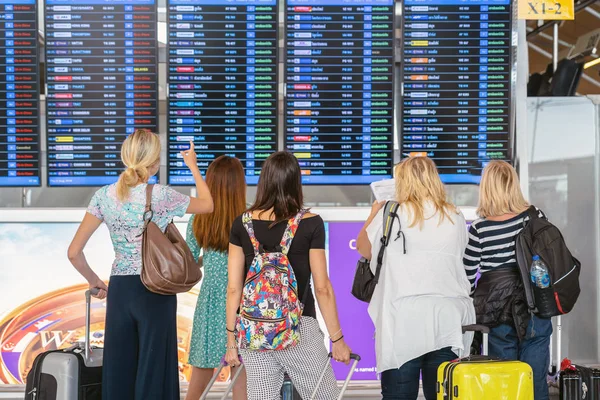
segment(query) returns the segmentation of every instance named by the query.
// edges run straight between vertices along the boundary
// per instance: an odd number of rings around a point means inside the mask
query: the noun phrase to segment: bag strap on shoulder
[[[397,239],[402,236],[403,242],[403,251],[406,255],[406,244],[404,235],[401,229],[401,224],[397,212],[399,208],[399,203],[392,201],[388,201],[385,206],[383,216],[384,220],[383,231],[383,235],[381,239],[381,245],[377,257],[376,271],[374,279],[377,285],[382,267],[385,249],[389,243],[394,221],[397,220],[399,225],[398,230]]]
[[[527,216],[523,218],[523,219],[522,225],[524,229],[527,226],[528,222],[540,218],[539,213],[539,211],[534,205],[530,205],[526,212],[527,212]]]
[[[385,206],[384,211],[383,217],[384,221],[384,228],[383,235],[381,239],[382,245],[387,246],[389,243],[391,236],[394,220],[397,220],[399,225],[398,236],[396,239],[401,236],[403,237],[400,224],[400,220],[397,212],[399,208],[399,203],[392,201],[388,201]],[[403,252],[406,253],[406,251]]]
[[[286,256],[288,253],[297,230],[300,222],[308,210],[302,208],[295,217],[289,220],[287,226],[280,243],[281,251]]]
[[[281,253],[287,255],[292,242],[300,222],[308,210],[302,208],[295,217],[290,219],[288,222],[281,241],[279,245]],[[248,234],[254,250],[255,255],[259,255],[262,251],[260,242],[256,238],[253,226],[252,217],[252,213],[247,212],[242,215],[242,222],[244,227]]]
[[[252,219],[252,212],[247,212],[242,215],[242,223],[245,229],[249,236],[254,252],[255,256],[260,254],[260,244],[256,238],[254,231]]]
[[[145,212],[151,211],[152,195],[154,184],[147,184],[146,191],[146,195]]]
[[[146,191],[146,197],[145,208],[143,216],[144,225],[143,226],[142,234],[140,234],[140,236],[145,232],[148,225],[151,221],[153,217],[152,202],[152,195],[154,184],[147,184]]]
[[[535,206],[531,205],[528,209],[527,212],[530,219],[531,220],[539,218],[539,212],[537,208]]]

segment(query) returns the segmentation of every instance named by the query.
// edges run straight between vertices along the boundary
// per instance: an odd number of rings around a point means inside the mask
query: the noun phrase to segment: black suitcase
[[[600,400],[600,370],[576,365],[574,365],[573,369],[569,368],[561,371],[559,379],[560,400]]]
[[[90,332],[90,312],[91,294],[89,289],[86,293],[86,315],[85,342],[65,350],[55,350],[39,354],[35,359],[31,369],[28,374],[26,380],[25,400],[101,400],[102,394],[101,384],[102,380],[102,370],[103,350],[99,348],[90,348],[89,336]]]

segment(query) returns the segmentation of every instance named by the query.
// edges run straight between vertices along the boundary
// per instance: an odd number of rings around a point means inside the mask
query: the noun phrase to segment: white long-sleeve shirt
[[[379,372],[399,368],[405,363],[424,354],[450,346],[455,353],[468,354],[473,334],[462,335],[462,325],[475,324],[475,311],[470,296],[470,284],[466,276],[462,260],[467,241],[466,223],[463,214],[451,214],[452,222],[446,217],[441,224],[432,204],[427,204],[425,211],[426,219],[422,226],[409,227],[411,217],[404,205],[397,210],[406,240],[406,255],[403,251],[402,239],[395,240],[399,228],[397,219],[394,223],[389,244],[385,251],[381,275],[368,309],[376,329],[376,344],[377,368]],[[372,248],[371,268],[375,274],[377,256],[383,231],[383,209],[368,227],[367,232]]]

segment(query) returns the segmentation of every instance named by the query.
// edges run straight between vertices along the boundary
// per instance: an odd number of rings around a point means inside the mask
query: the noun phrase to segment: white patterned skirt
[[[284,350],[274,351],[264,351],[240,350],[240,354],[246,369],[247,377],[247,390],[248,400],[279,400],[284,379],[284,373],[288,374],[295,388],[303,399],[310,399],[322,371],[327,364],[327,370],[317,393],[316,400],[336,400],[339,395],[339,389],[328,355],[328,351],[324,343],[324,335],[315,319],[311,317],[302,317],[300,325],[300,341],[297,345]]]

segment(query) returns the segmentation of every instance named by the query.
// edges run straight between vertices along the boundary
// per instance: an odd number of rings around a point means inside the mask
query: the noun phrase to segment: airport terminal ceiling
[[[574,21],[565,21],[559,24],[559,59],[564,58],[569,52],[572,47],[576,45],[578,38],[595,31],[600,36],[600,1],[580,1],[575,4],[588,4],[585,8],[576,13]],[[529,55],[529,74],[543,72],[552,60],[553,43],[552,39],[553,31],[553,27],[549,26],[545,29],[537,34],[533,31],[545,22],[528,21],[527,24]],[[600,63],[585,70],[577,89],[577,94],[581,95],[600,94]],[[600,52],[600,48],[597,48],[596,55]]]

